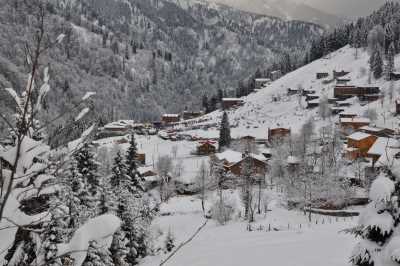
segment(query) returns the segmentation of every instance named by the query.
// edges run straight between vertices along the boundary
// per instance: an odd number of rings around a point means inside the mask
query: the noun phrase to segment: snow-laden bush
[[[400,261],[400,239],[398,235],[399,203],[396,188],[398,188],[398,181],[394,181],[387,174],[381,173],[377,179],[372,183],[369,196],[371,201],[360,215],[358,226],[350,231],[363,239],[354,247],[351,257],[351,261],[353,265],[362,266],[386,266],[399,265]]]
[[[220,224],[223,225],[235,218],[239,216],[241,209],[240,199],[239,199],[237,194],[226,191],[223,191],[222,197],[217,197],[212,201],[211,210],[210,208],[211,217]]]

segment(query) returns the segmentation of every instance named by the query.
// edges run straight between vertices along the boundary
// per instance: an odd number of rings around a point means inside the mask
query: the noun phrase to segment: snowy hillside
[[[257,138],[264,139],[267,137],[267,132],[268,128],[282,127],[290,128],[296,133],[308,119],[313,118],[320,127],[325,123],[338,122],[338,117],[334,116],[324,121],[318,116],[318,108],[308,109],[303,96],[300,102],[297,95],[287,96],[287,89],[297,89],[300,87],[307,90],[315,90],[315,94],[321,98],[324,96],[328,97],[333,97],[333,89],[336,84],[335,80],[329,84],[323,84],[324,79],[316,80],[316,72],[328,72],[331,76],[327,79],[332,79],[332,72],[345,70],[351,73],[348,76],[351,80],[348,85],[369,86],[380,86],[383,93],[388,91],[390,83],[383,79],[377,80],[372,79],[369,85],[368,65],[369,56],[367,52],[359,49],[357,59],[355,59],[355,49],[348,47],[348,46],[333,53],[326,57],[313,62],[288,74],[264,88],[244,98],[245,104],[237,109],[228,112],[230,121],[233,126],[232,131],[232,137],[237,138],[242,136],[251,135]],[[393,128],[397,128],[397,122],[391,113],[394,108],[394,104],[387,96],[382,106],[382,101],[377,101],[362,106],[356,99],[351,107],[347,107],[346,111],[355,113],[361,116],[369,109],[375,109],[378,114],[378,119],[375,123],[379,126],[383,126]],[[186,127],[187,133],[207,138],[214,138],[218,137],[218,127],[213,127],[206,130],[191,130]],[[202,125],[215,124],[219,122],[222,112],[216,111],[202,118],[202,120],[207,120]],[[400,65],[400,57],[396,57],[396,65]],[[276,103],[273,98],[277,99]]]
[[[326,11],[322,11],[307,4],[292,0],[253,0],[249,1],[237,0],[202,0],[211,3],[217,3],[233,7],[244,11],[258,14],[278,17],[287,20],[299,20],[311,22],[324,26],[333,27],[343,22],[344,20]],[[199,2],[199,0],[191,0],[187,1],[180,1],[185,3],[193,1]]]

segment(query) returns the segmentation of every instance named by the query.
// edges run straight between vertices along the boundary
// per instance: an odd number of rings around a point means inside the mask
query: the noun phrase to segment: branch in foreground
[[[205,221],[196,231],[189,239],[181,243],[166,259],[161,262],[159,266],[163,266],[169,260],[183,247],[193,240],[200,232],[206,225],[208,223],[208,219],[205,220]]]

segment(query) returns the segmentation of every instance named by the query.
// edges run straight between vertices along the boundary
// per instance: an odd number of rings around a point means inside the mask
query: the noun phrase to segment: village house
[[[390,75],[390,80],[393,81],[399,81],[400,79],[400,73],[396,72],[391,72]]]
[[[270,83],[271,83],[271,79],[267,78],[259,78],[255,79],[255,89],[258,90],[265,86],[266,85]]]
[[[282,73],[281,70],[274,70],[276,71],[272,71],[270,74],[272,81],[274,81],[282,77]]]
[[[306,101],[314,100],[319,99],[319,96],[315,94],[307,94],[306,97]]]
[[[238,98],[223,98],[222,101],[222,109],[225,110],[226,110],[243,105],[244,101],[242,99]]]
[[[383,128],[367,126],[366,126],[359,128],[359,131],[379,137],[389,137],[393,135],[394,135],[395,131],[391,129],[387,128]]]
[[[395,102],[395,109],[396,115],[400,115],[400,99],[397,99]]]
[[[301,91],[303,90],[295,89],[288,88],[287,91],[287,95],[289,96],[293,95],[297,95],[303,92]]]
[[[339,72],[338,72],[334,70],[333,73],[333,78],[336,79],[347,75],[351,72],[349,72],[343,70]]]
[[[368,151],[367,156],[372,159],[373,167],[374,167],[376,163],[380,158],[382,155],[386,154],[388,150],[390,150],[397,149],[399,153],[400,152],[400,148],[398,140],[391,138],[382,137],[378,137],[374,144],[372,145]]]
[[[316,74],[316,79],[321,79],[329,77],[329,73],[325,72],[319,72],[317,73]]]
[[[267,171],[267,164],[263,156],[251,154],[242,154],[242,159],[238,162],[230,166],[228,170],[233,174],[236,176],[240,176],[243,174],[243,170],[246,166],[246,165],[251,167],[251,174],[253,177],[258,176],[265,177],[265,175]]]
[[[339,114],[339,118],[354,118],[358,116],[356,113],[344,112],[343,112]]]
[[[289,173],[294,173],[298,171],[300,166],[300,159],[298,157],[291,155],[289,155],[286,161],[287,165],[287,169]]]
[[[340,118],[340,125],[341,129],[345,132],[352,131],[356,131],[362,127],[367,126],[369,126],[370,122],[370,119],[363,117],[352,117],[350,118]]]
[[[200,142],[198,146],[197,147],[197,155],[209,155],[214,153],[217,151],[216,142],[214,141],[206,140],[208,141],[204,141]]]
[[[133,128],[134,122],[130,120],[124,121],[126,120],[122,120],[113,122],[107,124],[99,129],[99,131],[97,134],[97,138],[105,138],[110,137],[123,136],[129,133]]]
[[[336,85],[334,88],[334,97],[337,98],[341,99],[345,99],[353,97],[358,97],[362,100],[370,101],[374,101],[375,99],[379,99],[380,89],[379,87],[370,87],[368,86],[360,87],[349,85]]]
[[[138,162],[142,165],[145,165],[146,163],[146,154],[143,152],[137,152],[137,154],[136,158]]]
[[[340,77],[336,78],[336,84],[339,85],[346,85],[352,80],[349,77],[345,76],[344,77]]]
[[[350,160],[354,160],[361,157],[367,157],[368,152],[377,139],[377,137],[366,133],[360,132],[355,132],[347,137],[347,139],[346,158]]]
[[[272,143],[272,142],[284,140],[283,139],[290,136],[291,132],[291,130],[286,128],[268,128],[268,130],[267,134],[268,134],[267,138],[268,142]]]
[[[180,120],[180,115],[178,114],[163,114],[161,119],[162,123],[167,124],[178,123]]]
[[[231,150],[227,150],[225,151],[220,153],[212,154],[211,157],[213,157],[217,160],[223,163],[224,166],[226,170],[227,169],[232,165],[238,162],[242,159],[242,153]]]
[[[331,113],[333,115],[335,115],[340,114],[340,113],[345,111],[346,110],[342,107],[330,107]]]
[[[310,109],[315,108],[319,106],[320,100],[318,99],[314,100],[311,100],[307,101],[307,109]]]
[[[242,153],[231,150],[226,150],[226,151],[212,155],[219,161],[223,163],[225,170],[237,176],[241,176],[244,163],[248,163],[252,168],[252,174],[265,175],[267,168],[266,158],[262,155],[258,155],[250,153]]]
[[[200,111],[197,112],[193,111],[184,111],[182,115],[183,120],[188,120],[192,119],[197,118],[203,115],[204,113]]]
[[[139,167],[138,170],[139,174],[144,180],[145,189],[148,190],[152,189],[158,186],[159,178],[158,179],[158,174],[154,171],[153,167],[147,166],[142,166],[144,167]]]

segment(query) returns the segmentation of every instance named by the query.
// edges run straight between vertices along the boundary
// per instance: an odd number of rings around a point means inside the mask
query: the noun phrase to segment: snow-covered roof
[[[242,153],[231,150],[227,150],[221,153],[217,153],[216,156],[219,160],[225,160],[231,163],[235,163],[240,161],[241,159],[242,161]]]
[[[242,99],[238,98],[224,98],[221,100],[226,101],[244,101]]]
[[[368,126],[364,126],[359,129],[362,130],[373,132],[379,132],[385,129],[381,128]]]
[[[161,116],[166,117],[177,118],[181,116],[178,114],[164,114]]]
[[[300,162],[300,159],[298,157],[294,156],[288,156],[287,161],[288,164],[296,164]]]
[[[227,150],[221,153],[217,153],[216,156],[219,160],[225,160],[229,162],[230,163],[236,163],[240,162],[243,158],[243,154],[240,152],[235,151],[231,150]],[[251,153],[249,156],[253,158],[261,161],[265,161],[265,157],[262,155],[255,154]]]
[[[398,140],[391,138],[379,137],[372,146],[369,150],[368,153],[369,154],[381,155],[385,153],[388,148],[397,149],[399,149],[398,152],[400,152],[400,147]]]
[[[370,123],[370,119],[369,118],[361,117],[356,117],[352,118],[340,118],[340,122],[343,123]]]
[[[256,79],[255,80],[255,81],[260,82],[269,82],[272,80],[268,78],[258,78]]]
[[[139,167],[138,170],[139,174],[143,174],[150,171],[154,172],[154,171],[153,167],[149,166],[142,166],[144,167]]]
[[[352,134],[347,137],[348,138],[354,140],[361,140],[369,137],[372,135],[362,132],[356,132]]]

